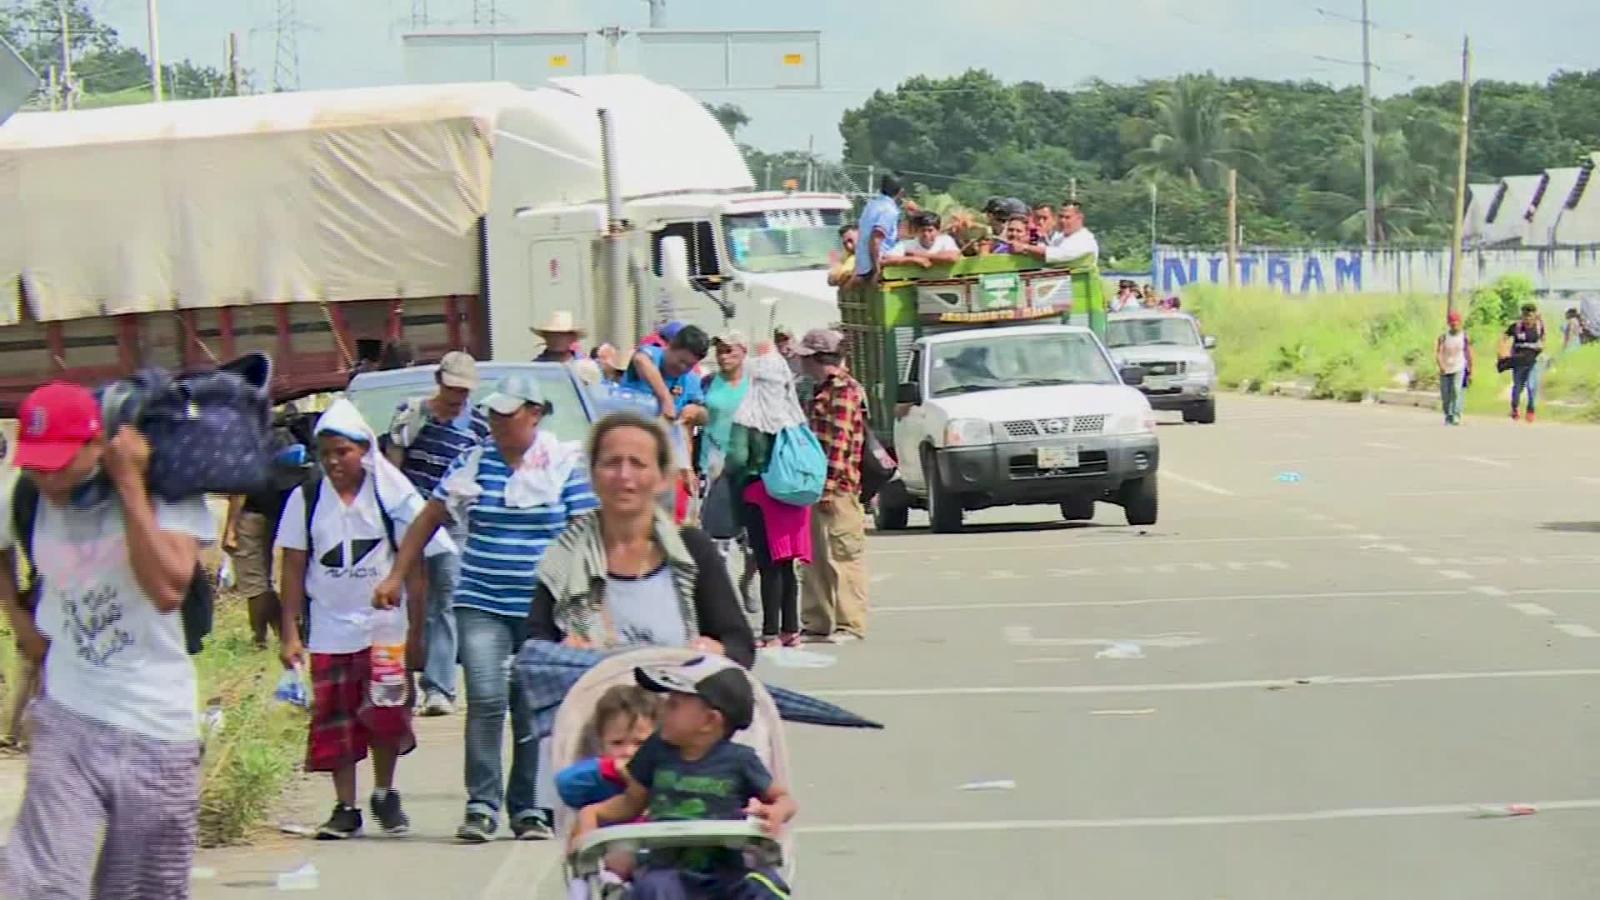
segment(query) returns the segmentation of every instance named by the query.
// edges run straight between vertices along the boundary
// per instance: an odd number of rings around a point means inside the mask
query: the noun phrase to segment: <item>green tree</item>
[[[1258,157],[1248,149],[1252,138],[1249,121],[1230,108],[1220,82],[1209,76],[1184,76],[1177,80],[1155,100],[1155,133],[1148,146],[1131,154],[1135,174],[1147,178],[1156,173],[1173,175],[1196,186],[1225,187],[1229,170],[1258,162]]]
[[[723,103],[714,106],[708,103],[704,107],[717,119],[730,136],[736,136],[739,129],[750,123],[750,117],[739,105],[732,103]]]

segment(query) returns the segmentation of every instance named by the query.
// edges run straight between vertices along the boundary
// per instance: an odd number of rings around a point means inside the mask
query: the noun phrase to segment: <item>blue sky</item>
[[[986,67],[1006,80],[1033,80],[1065,88],[1095,77],[1119,83],[1206,69],[1222,75],[1313,79],[1343,84],[1359,81],[1360,68],[1336,60],[1360,60],[1360,28],[1342,17],[1359,18],[1359,0],[1118,0],[1108,3],[1073,0],[920,0],[908,3],[819,0],[784,4],[771,0],[667,0],[670,27],[817,28],[823,30],[823,90],[815,92],[706,93],[704,100],[739,102],[754,119],[742,138],[765,149],[804,148],[810,140],[825,155],[840,152],[839,113],[912,74],[950,75],[971,67]],[[1473,34],[1477,77],[1537,81],[1559,68],[1600,68],[1600,45],[1593,40],[1593,0],[1523,0],[1515,5],[1483,0],[1373,0],[1375,87],[1385,94],[1458,77],[1460,37]],[[298,0],[301,86],[308,89],[397,83],[405,79],[399,36],[410,27],[412,0]],[[271,82],[274,43],[271,26],[277,0],[160,0],[162,55],[221,66],[227,32],[239,31],[245,63],[262,85]],[[505,27],[568,28],[647,24],[646,0],[497,0],[496,9]],[[145,0],[90,0],[92,7],[133,45],[145,42]],[[471,24],[472,0],[426,0],[430,19],[435,26]],[[596,44],[591,60],[603,60]]]

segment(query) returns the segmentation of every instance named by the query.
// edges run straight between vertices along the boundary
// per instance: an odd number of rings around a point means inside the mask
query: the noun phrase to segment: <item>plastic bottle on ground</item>
[[[406,652],[407,621],[403,605],[391,609],[375,610],[371,619],[371,674],[369,686],[370,697],[374,706],[391,707],[404,705],[408,699]]]

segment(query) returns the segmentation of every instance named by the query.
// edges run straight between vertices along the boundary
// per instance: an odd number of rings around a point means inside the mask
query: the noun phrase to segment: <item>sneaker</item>
[[[511,825],[514,838],[520,841],[539,841],[550,840],[554,838],[553,829],[543,816],[533,814],[514,820]]]
[[[358,836],[362,833],[363,819],[361,811],[357,808],[336,803],[330,818],[318,828],[315,836],[317,840],[343,840]]]
[[[1519,420],[1521,416],[1519,410],[1513,409],[1511,412],[1511,420]]]
[[[1530,424],[1534,423],[1535,419],[1535,414],[1533,411],[1529,411],[1525,417],[1525,421]]]
[[[404,811],[399,792],[391,789],[381,797],[375,792],[370,799],[370,809],[385,835],[401,835],[410,831],[410,822]]]
[[[495,821],[488,816],[480,813],[468,813],[456,832],[456,836],[458,840],[469,843],[486,843],[492,841],[496,826]]]
[[[451,715],[454,711],[453,701],[441,692],[434,690],[428,690],[425,695],[420,710],[420,714],[425,717],[437,717]]]
[[[799,633],[792,632],[781,634],[779,639],[782,646],[791,648],[798,647],[801,643],[801,636]]]

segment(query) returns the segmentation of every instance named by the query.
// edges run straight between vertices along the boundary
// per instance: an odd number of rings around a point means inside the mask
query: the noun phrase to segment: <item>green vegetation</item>
[[[1218,337],[1217,360],[1220,381],[1225,388],[1258,390],[1277,381],[1310,384],[1314,397],[1357,402],[1380,390],[1403,387],[1432,392],[1439,384],[1433,357],[1435,341],[1443,329],[1444,299],[1436,297],[1380,295],[1330,295],[1312,300],[1291,298],[1272,292],[1199,288],[1185,294],[1184,307],[1199,316],[1207,333]],[[1512,276],[1474,294],[1465,317],[1474,356],[1473,381],[1465,397],[1468,412],[1502,414],[1506,408],[1511,375],[1494,370],[1502,333],[1533,289],[1527,280]],[[1600,345],[1591,345],[1562,354],[1540,376],[1541,416],[1600,422]],[[1547,346],[1554,352],[1560,345],[1560,322],[1547,322]]]

